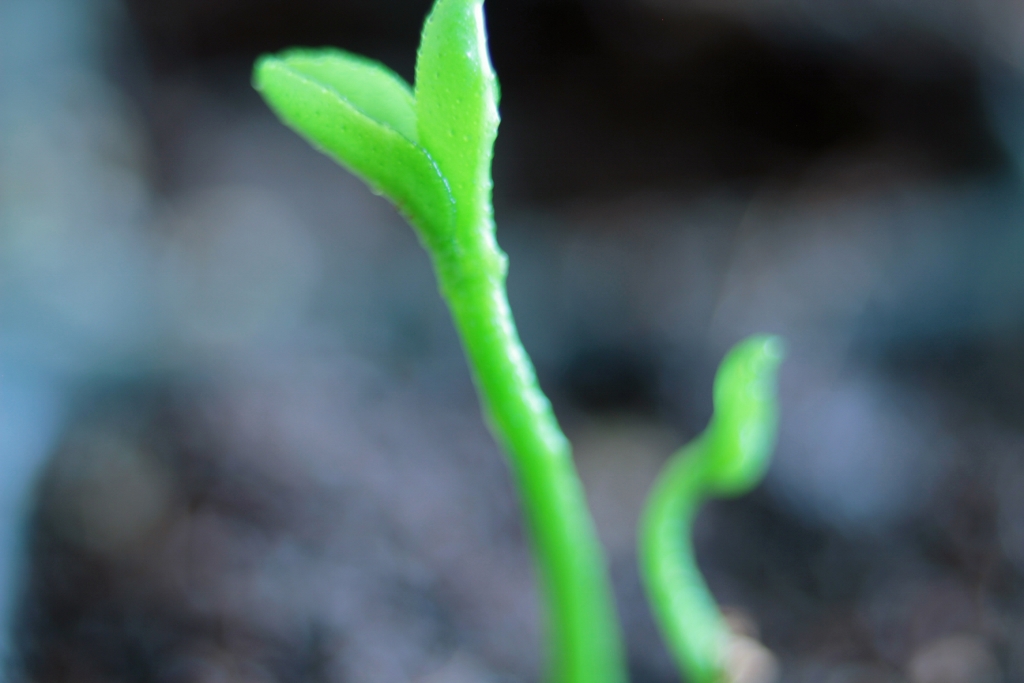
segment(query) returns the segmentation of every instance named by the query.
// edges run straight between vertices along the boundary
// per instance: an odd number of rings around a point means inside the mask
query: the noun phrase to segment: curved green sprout
[[[697,510],[704,499],[710,496],[728,497],[742,495],[756,486],[763,478],[774,446],[777,425],[776,382],[777,368],[784,354],[780,338],[756,335],[735,346],[722,362],[714,385],[714,416],[702,435],[672,456],[652,489],[640,525],[640,570],[655,615],[663,635],[680,668],[688,674],[689,683],[722,683],[726,681],[725,660],[729,631],[697,567],[689,535]]]
[[[547,613],[549,680],[553,683],[626,683],[626,667],[605,562],[567,441],[557,423],[517,333],[505,290],[506,258],[496,243],[491,200],[491,157],[498,124],[498,88],[488,55],[482,0],[438,0],[424,25],[413,88],[380,63],[336,49],[293,50],[259,59],[254,70],[254,85],[285,124],[364,180],[376,192],[389,198],[410,221],[433,261],[440,288],[461,337],[488,422],[507,453],[527,521]],[[747,407],[719,420],[718,440],[767,444],[771,436],[750,432]],[[749,393],[740,364],[720,401],[738,406]],[[696,623],[717,623],[713,602],[704,610],[714,616]],[[724,460],[717,468],[727,473],[736,466]]]

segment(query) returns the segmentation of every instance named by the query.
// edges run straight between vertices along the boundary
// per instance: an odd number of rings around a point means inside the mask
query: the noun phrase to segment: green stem
[[[533,368],[517,334],[505,290],[503,267],[487,274],[481,269],[467,275],[456,262],[436,263],[440,283],[466,351],[487,419],[509,456],[510,467],[518,489],[534,549],[541,590],[547,610],[549,680],[553,683],[625,683],[626,675],[617,621],[604,558],[571,455],[570,445],[560,429],[548,401],[538,385]],[[492,240],[473,248],[491,252],[474,262],[478,263],[505,259]]]
[[[672,457],[658,478],[648,499],[640,527],[640,566],[652,608],[667,644],[681,671],[687,672],[689,683],[718,683],[724,680],[723,668],[728,629],[696,563],[690,532],[705,489],[703,453],[708,439],[701,438],[680,450]]]

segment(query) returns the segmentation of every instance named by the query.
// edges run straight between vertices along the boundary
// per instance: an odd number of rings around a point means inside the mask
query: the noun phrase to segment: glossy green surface
[[[361,177],[377,192],[387,195],[417,228],[424,242],[449,239],[454,229],[455,212],[454,203],[445,180],[431,157],[417,142],[416,114],[411,89],[396,75],[381,65],[338,50],[292,50],[277,56],[265,56],[257,62],[254,73],[254,86],[283,121],[318,149],[326,153]]]
[[[648,499],[640,527],[640,557],[641,573],[653,610],[667,644],[690,683],[721,683],[726,680],[723,666],[728,630],[697,566],[690,537],[693,522],[701,503],[709,496],[737,496],[752,490],[764,476],[774,447],[778,420],[776,394],[777,370],[783,356],[782,342],[776,337],[758,336],[745,340],[732,349],[719,368],[714,387],[714,415],[704,434],[672,456],[660,475]]]
[[[528,523],[548,617],[549,679],[558,683],[623,683],[626,679],[624,659],[605,564],[570,451],[516,332],[505,290],[506,258],[495,242],[491,198],[491,157],[498,124],[498,89],[488,55],[482,0],[438,0],[424,26],[413,90],[382,65],[336,50],[300,50],[262,58],[255,67],[254,85],[286,124],[390,198],[414,225],[433,260],[440,285],[462,339],[490,426],[507,452]]]

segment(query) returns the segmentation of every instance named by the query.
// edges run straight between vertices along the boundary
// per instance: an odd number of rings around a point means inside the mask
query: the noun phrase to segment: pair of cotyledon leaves
[[[439,0],[424,26],[416,66],[415,89],[381,63],[335,49],[295,50],[262,58],[256,65],[253,84],[287,125],[365,180],[376,192],[387,195],[410,220],[433,252],[453,249],[460,227],[470,231],[490,222],[491,156],[498,123],[498,88],[488,54],[481,0]]]

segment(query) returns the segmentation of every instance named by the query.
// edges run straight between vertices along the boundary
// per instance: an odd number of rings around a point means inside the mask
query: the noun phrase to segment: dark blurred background
[[[277,122],[248,85],[256,55],[294,45],[335,45],[379,59],[410,79],[427,0],[0,0],[0,609],[7,680],[18,683],[525,683],[541,680],[542,642],[529,555],[508,470],[480,418],[471,382],[424,254],[393,208]],[[489,0],[486,9],[503,102],[494,173],[498,238],[511,257],[509,287],[522,335],[571,440],[610,559],[634,683],[678,681],[645,606],[634,564],[634,525],[647,488],[664,459],[707,423],[714,367],[727,348],[750,332],[785,335],[780,444],[766,484],[744,499],[708,505],[695,530],[699,556],[715,594],[766,648],[747,683],[805,683],[1011,683],[1024,680],[1024,7],[1009,0]]]

